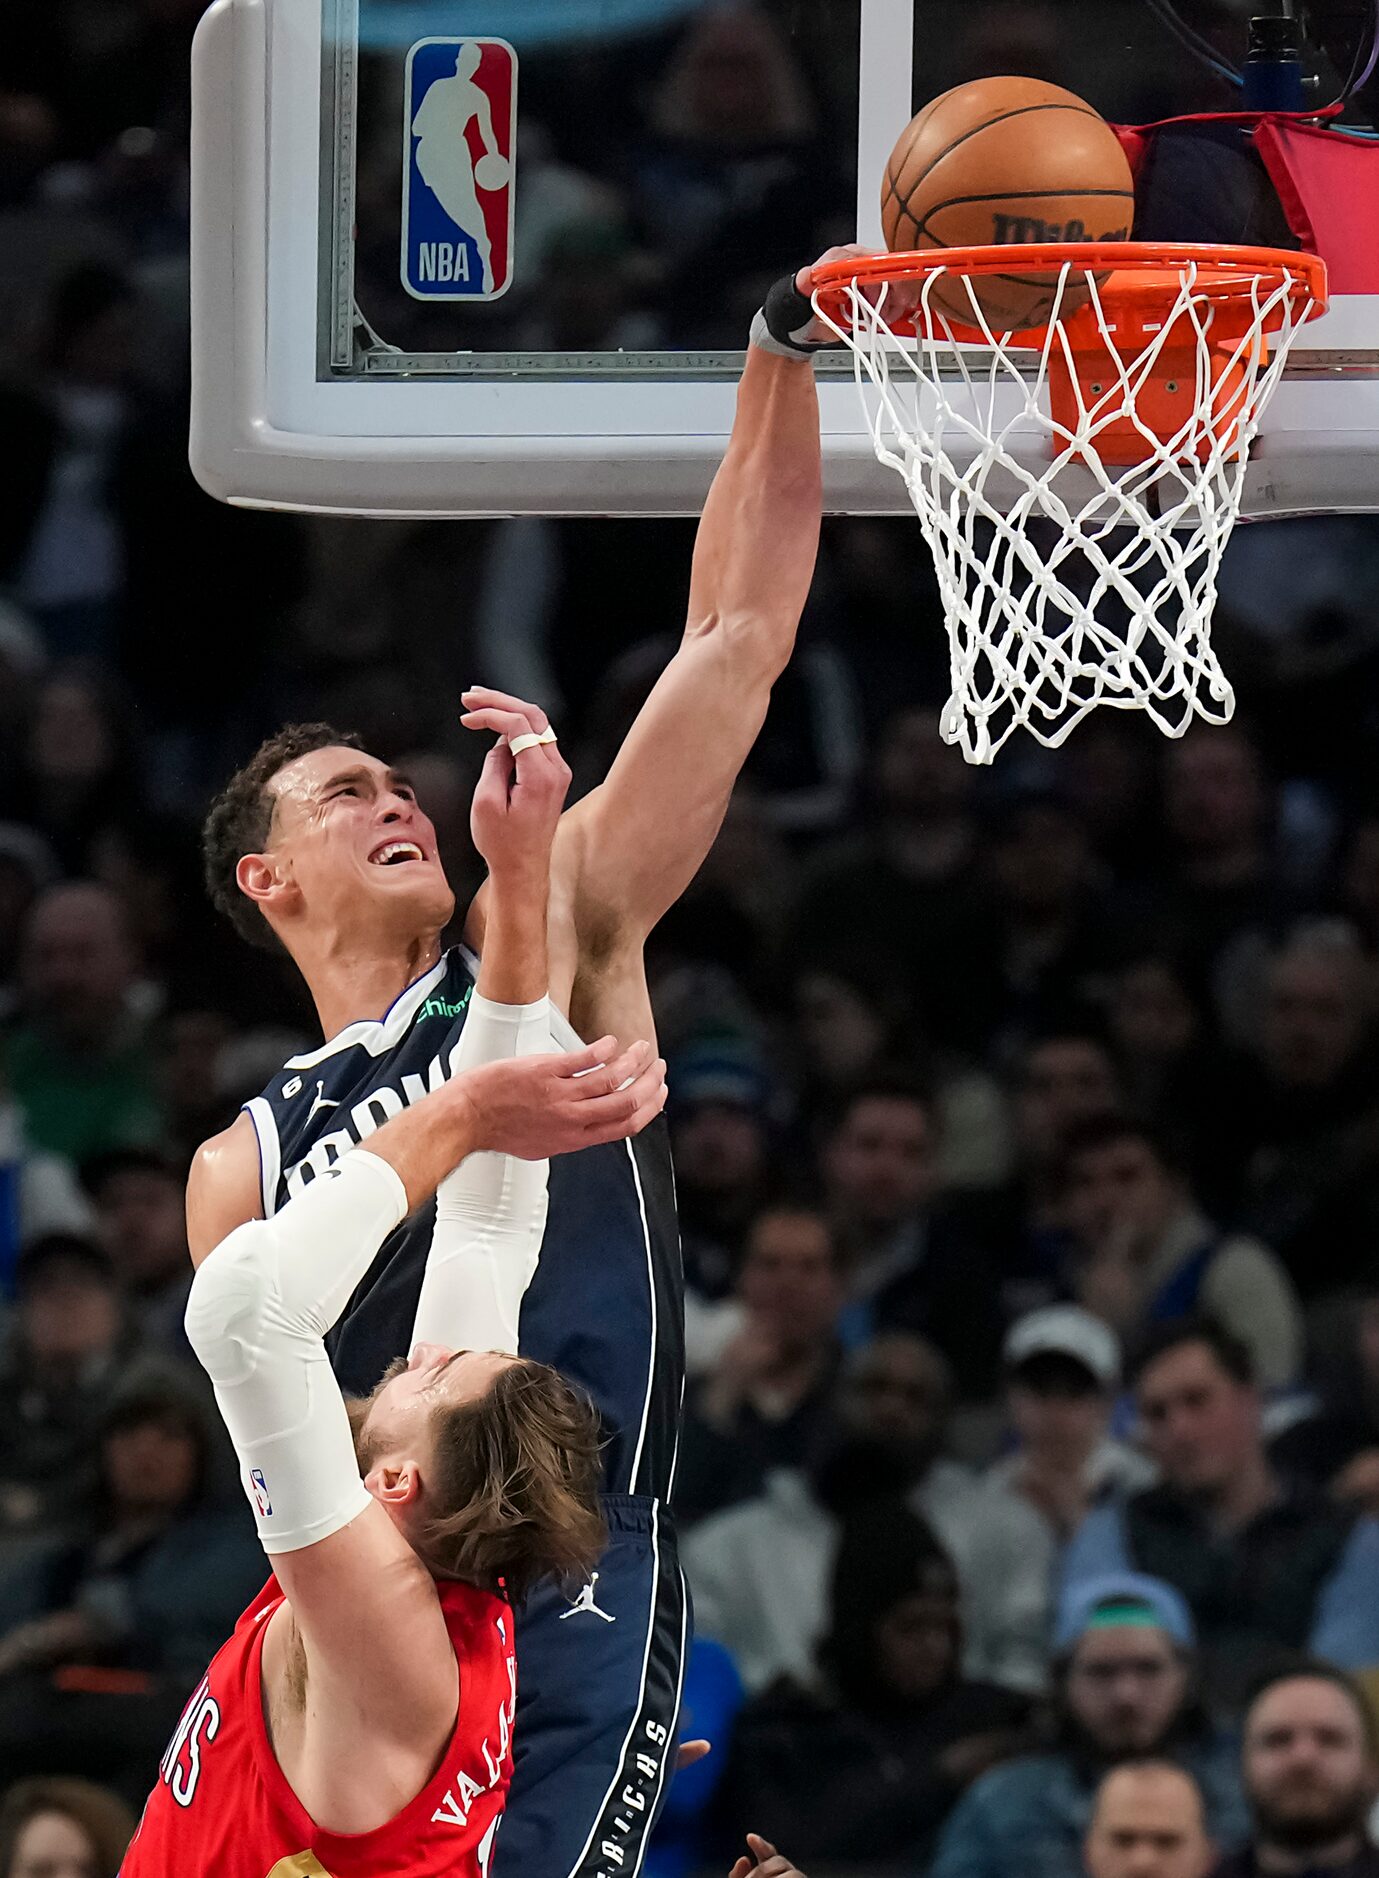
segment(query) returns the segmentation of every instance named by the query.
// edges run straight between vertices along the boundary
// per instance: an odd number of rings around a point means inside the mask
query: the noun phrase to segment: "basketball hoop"
[[[824,264],[813,275],[815,312],[851,350],[877,457],[904,477],[935,562],[950,638],[953,693],[941,721],[944,739],[984,765],[1021,724],[1052,748],[1096,705],[1145,709],[1168,736],[1182,736],[1195,714],[1214,724],[1229,721],[1235,700],[1209,643],[1221,558],[1240,513],[1249,451],[1302,324],[1327,306],[1327,266],[1314,255],[1264,249],[1130,243],[1004,246],[885,254]],[[981,283],[988,275],[1048,289],[1046,323],[1015,334],[994,332],[982,310]],[[1047,442],[1048,463],[1032,469],[1026,449],[1032,430]],[[955,303],[971,307],[970,326],[942,310]]]

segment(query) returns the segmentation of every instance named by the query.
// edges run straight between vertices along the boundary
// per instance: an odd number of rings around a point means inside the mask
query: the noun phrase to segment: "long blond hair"
[[[427,1472],[419,1520],[408,1536],[434,1576],[474,1584],[520,1603],[533,1586],[548,1576],[571,1584],[584,1581],[607,1545],[607,1531],[599,1506],[601,1431],[597,1414],[589,1400],[553,1368],[525,1359],[505,1365],[483,1396],[436,1409],[432,1425],[436,1456]],[[374,1447],[365,1431],[370,1399],[347,1404],[362,1474],[369,1474]]]

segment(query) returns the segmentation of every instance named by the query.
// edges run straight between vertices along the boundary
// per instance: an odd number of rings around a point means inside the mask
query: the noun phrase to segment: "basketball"
[[[891,251],[1040,242],[1128,240],[1134,220],[1133,178],[1127,157],[1112,128],[1083,100],[1059,86],[1008,76],[968,83],[933,100],[905,129],[887,165],[882,194],[883,229]],[[999,332],[1037,326],[1052,312],[1057,273],[972,276],[971,285],[992,328]],[[966,282],[942,276],[933,287],[930,304],[937,311],[969,325],[975,323]],[[1068,312],[1087,298],[1086,288],[1069,281],[1062,308]]]
[[[485,153],[477,161],[474,172],[475,180],[478,187],[487,191],[495,191],[505,187],[509,179],[510,167],[506,158],[499,154]]]

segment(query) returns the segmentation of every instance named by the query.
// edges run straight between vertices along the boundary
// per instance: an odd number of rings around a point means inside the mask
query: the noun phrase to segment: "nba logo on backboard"
[[[264,1518],[272,1516],[272,1506],[263,1472],[258,1469],[252,1469],[250,1479],[254,1498],[259,1512]]]
[[[480,38],[427,38],[411,46],[406,65],[401,269],[404,288],[415,299],[441,301],[495,299],[511,285],[517,63],[515,49],[504,40]]]

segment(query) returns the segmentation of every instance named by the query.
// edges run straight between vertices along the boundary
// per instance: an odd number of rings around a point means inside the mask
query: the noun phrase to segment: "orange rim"
[[[1091,242],[1072,244],[1019,244],[882,253],[826,263],[814,268],[810,282],[825,312],[845,331],[852,325],[847,291],[853,284],[918,282],[942,272],[961,277],[1036,272],[1055,273],[1070,265],[1073,277],[1087,273],[1098,275],[1097,290],[1103,307],[1114,314],[1119,308],[1143,320],[1173,309],[1182,290],[1184,273],[1194,271],[1194,286],[1222,308],[1251,311],[1262,282],[1266,295],[1287,284],[1293,306],[1308,320],[1324,312],[1329,301],[1327,264],[1315,254],[1265,248],[1186,243]],[[955,335],[978,344],[989,343],[981,330],[949,321]],[[887,323],[898,336],[916,333],[914,317],[887,317]],[[1032,337],[1047,334],[1047,324],[1020,330]]]

